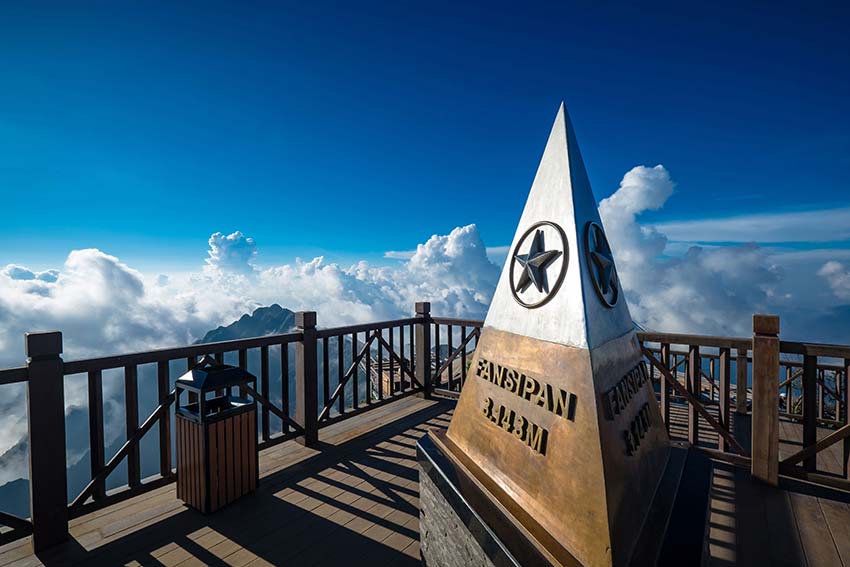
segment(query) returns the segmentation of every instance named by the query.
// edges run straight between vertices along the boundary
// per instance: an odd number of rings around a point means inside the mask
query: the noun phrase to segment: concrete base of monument
[[[444,431],[431,431],[417,443],[420,482],[420,545],[423,561],[428,567],[483,566],[581,565],[576,560],[564,560],[563,553],[558,560],[525,526],[521,525],[452,453],[445,441]],[[630,565],[700,565],[704,556],[711,475],[711,462],[704,454],[683,443],[673,443],[670,458],[640,537],[632,554]]]

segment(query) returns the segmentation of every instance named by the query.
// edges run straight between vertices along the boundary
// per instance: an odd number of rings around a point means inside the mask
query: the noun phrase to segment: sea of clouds
[[[375,265],[362,261],[346,267],[319,258],[266,268],[257,264],[257,242],[240,232],[211,235],[205,263],[192,274],[142,274],[106,251],[91,249],[71,251],[62,267],[41,273],[16,264],[0,269],[0,368],[24,363],[23,335],[26,331],[52,329],[63,330],[66,359],[190,344],[209,330],[232,321],[258,307],[276,303],[292,310],[317,310],[321,327],[409,316],[416,301],[431,301],[435,315],[484,318],[502,267],[492,261],[474,223],[431,238],[409,253],[388,253],[388,257],[405,259],[393,265]],[[674,184],[664,166],[635,167],[625,174],[616,192],[600,203],[600,210],[634,320],[646,328],[666,331],[747,336],[754,311],[781,314],[783,337],[850,344],[850,264],[827,251],[789,252],[752,244],[729,246],[702,246],[685,242],[671,242],[661,229],[639,223],[641,212],[660,209],[674,193]],[[0,454],[19,443],[26,433],[24,388],[6,387],[0,399]],[[0,483],[26,475],[22,459],[0,459]],[[70,408],[86,405],[83,383],[66,388],[66,405]],[[105,399],[119,394],[106,391]]]

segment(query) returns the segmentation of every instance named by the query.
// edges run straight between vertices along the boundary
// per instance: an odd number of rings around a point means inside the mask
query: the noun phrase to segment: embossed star
[[[609,293],[615,284],[613,270],[614,266],[612,257],[609,252],[591,251],[591,256],[599,271],[599,279],[602,292],[605,294]]]
[[[588,249],[590,260],[596,269],[593,275],[598,290],[606,303],[611,307],[615,301],[619,292],[619,284],[612,254],[602,229],[596,225],[591,225],[588,236]],[[608,294],[613,294],[612,299],[608,299]]]
[[[516,292],[523,292],[533,283],[538,291],[548,293],[549,289],[546,274],[547,267],[555,260],[561,256],[562,252],[555,250],[545,251],[544,238],[544,234],[542,230],[537,230],[528,254],[516,254],[515,259],[523,267],[523,271],[519,278],[516,287]]]

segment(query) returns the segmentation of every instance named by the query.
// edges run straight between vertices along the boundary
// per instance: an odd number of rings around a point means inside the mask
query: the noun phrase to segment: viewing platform
[[[254,494],[213,515],[202,515],[177,500],[173,483],[71,521],[70,541],[35,557],[28,537],[0,548],[0,566],[67,565],[252,565],[419,565],[419,495],[415,444],[428,428],[447,428],[455,401],[447,399],[426,400],[411,397],[324,429],[321,449],[309,449],[292,440],[260,452],[260,489]],[[796,481],[786,481],[778,490],[753,481],[745,469],[717,462],[714,467],[708,543],[712,565],[756,565],[849,565],[850,557],[850,494]],[[683,428],[686,421],[685,406],[673,406],[674,427]],[[800,429],[786,422],[786,430]]]
[[[77,494],[69,488],[61,501],[34,501],[30,519],[0,513],[0,565],[419,565],[419,483],[416,443],[430,428],[447,428],[462,384],[475,377],[468,365],[482,322],[432,317],[422,304],[413,318],[334,329],[318,329],[307,322],[290,334],[62,363],[52,370],[65,378],[80,375],[89,389],[90,413],[91,481]],[[776,456],[753,431],[762,403],[758,369],[752,369],[757,339],[642,333],[644,352],[671,439],[699,447],[711,460],[711,494],[706,516],[705,554],[709,565],[850,565],[850,499],[847,388],[848,347],[783,342],[774,392],[778,418]],[[180,464],[174,462],[172,385],[184,370],[204,354],[232,360],[257,375],[259,489],[214,513],[204,515],[186,506],[175,494]],[[123,381],[130,406],[124,445],[112,456],[104,449],[101,379],[114,370]],[[35,457],[52,455],[54,468],[31,469],[34,489],[65,475],[63,446],[34,445]],[[37,388],[43,358],[34,357],[27,367],[0,370],[0,385],[24,381]],[[159,474],[143,479],[138,446],[145,435],[160,443]],[[49,395],[41,405],[30,403],[31,429],[38,435],[39,420],[63,419],[63,408],[45,414]],[[159,404],[140,421],[138,391],[159,389]],[[55,518],[60,503],[68,517],[66,541],[34,547],[33,532],[44,541],[62,535],[63,521]],[[126,461],[129,483],[108,491],[104,480]],[[759,464],[776,459],[777,487],[757,478]],[[270,379],[281,368],[291,369],[294,382]],[[313,416],[301,406],[313,396],[318,402]],[[152,383],[140,381],[153,368]],[[748,375],[753,375],[753,390],[746,387]]]
[[[70,527],[71,540],[35,558],[27,538],[0,548],[0,565],[184,565],[419,565],[418,475],[416,465],[416,440],[431,427],[447,427],[454,401],[407,398],[323,430],[321,446],[313,450],[291,440],[260,452],[260,484],[256,494],[248,496],[214,514],[203,515],[177,500],[174,483],[72,520]]]

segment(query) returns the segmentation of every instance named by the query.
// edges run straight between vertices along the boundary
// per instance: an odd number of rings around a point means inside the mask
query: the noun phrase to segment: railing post
[[[844,425],[850,425],[850,358],[845,358],[844,362],[842,392],[843,395],[844,419]],[[843,443],[843,457],[842,461],[843,475],[846,479],[850,470],[850,438],[846,438]]]
[[[753,315],[753,368],[752,441],[752,451],[751,470],[752,476],[774,486],[778,485],[778,431],[779,427],[778,404],[779,340],[779,316],[757,315]]]
[[[813,355],[804,355],[802,382],[803,428],[803,447],[813,446],[817,441],[817,357]],[[817,467],[817,453],[803,461],[804,468],[808,471],[815,471]]]
[[[164,477],[172,474],[172,454],[171,431],[171,421],[172,409],[168,411],[164,412],[159,423],[160,468],[160,474]],[[157,365],[157,387],[159,400],[160,404],[164,403],[165,399],[170,393],[169,366],[168,361],[160,361]],[[101,446],[102,444],[102,431],[101,433]],[[172,404],[176,408],[177,404]]]
[[[415,305],[415,312],[417,317],[423,320],[416,324],[414,343],[415,341],[415,374],[417,379],[423,387],[423,389],[419,396],[429,400],[432,396],[431,390],[432,386],[431,365],[431,329],[430,302],[417,302]]]
[[[689,392],[693,394],[698,403],[702,403],[701,395],[702,391],[702,381],[700,349],[698,345],[690,345],[689,350],[686,374],[686,386]],[[691,404],[688,408],[688,423],[687,427],[688,437],[688,442],[695,446],[699,445],[699,414],[696,405]]]
[[[740,415],[745,415],[748,413],[747,404],[748,353],[746,348],[736,347],[736,413]]]
[[[32,544],[36,553],[66,540],[68,535],[64,392],[64,379],[62,354],[62,334],[58,332],[26,333],[29,378],[27,394],[29,437],[29,468],[31,517],[33,525]]]
[[[731,363],[731,356],[729,348],[721,348],[719,359],[719,401],[720,409],[719,416],[722,427],[727,431],[731,431],[730,424],[730,385]],[[729,451],[729,444],[723,436],[719,434],[718,439],[719,450],[723,451]]]
[[[660,378],[661,408],[662,416],[665,424],[669,432],[670,426],[670,386],[667,381],[666,375],[662,372]],[[670,369],[670,343],[661,343],[660,348],[661,362],[665,369]]]
[[[304,334],[302,340],[296,343],[296,420],[304,429],[304,435],[297,438],[298,442],[306,446],[315,446],[318,442],[318,383],[317,360],[316,311],[300,311],[295,314],[296,327]]]
[[[709,361],[709,397],[712,402],[715,400],[715,388],[717,380],[716,367],[715,363],[716,361],[713,357]]]

